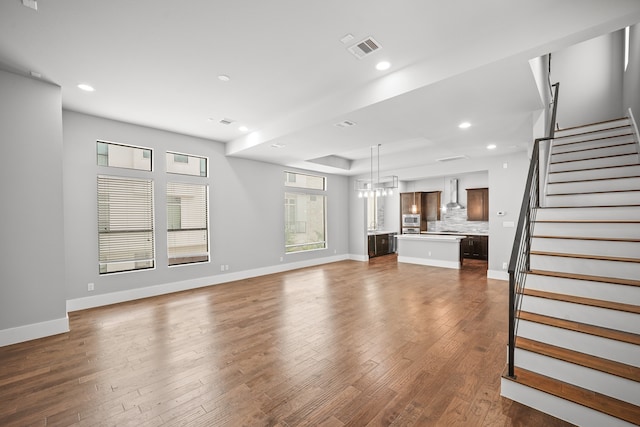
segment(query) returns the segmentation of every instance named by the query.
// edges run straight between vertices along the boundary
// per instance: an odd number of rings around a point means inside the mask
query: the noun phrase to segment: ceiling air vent
[[[219,121],[220,124],[229,125],[235,121],[232,119],[224,118]]]
[[[368,37],[362,41],[348,48],[349,52],[351,52],[356,58],[360,59],[380,49],[382,46],[371,37]]]
[[[341,122],[335,124],[335,126],[342,128],[346,128],[348,127],[355,126],[356,124],[355,122],[347,120],[345,120]]]
[[[464,155],[459,155],[457,156],[448,157],[437,159],[436,160],[436,161],[441,162],[445,162],[458,160],[465,159],[468,157]]]

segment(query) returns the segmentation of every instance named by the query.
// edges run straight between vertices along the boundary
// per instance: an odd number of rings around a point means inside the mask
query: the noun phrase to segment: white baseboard
[[[349,254],[348,257],[348,259],[356,261],[366,262],[369,261],[369,257],[367,255]]]
[[[58,334],[69,332],[69,321],[67,315],[65,317],[37,323],[1,330],[0,331],[0,347],[27,341]]]
[[[67,300],[67,312],[71,312],[145,298],[225,283],[240,280],[308,267],[350,259],[351,255],[337,255],[335,256],[276,265],[260,268],[211,276],[193,279],[116,292]]]
[[[487,278],[492,279],[500,280],[509,281],[509,275],[508,271],[496,270],[487,270]]]
[[[407,263],[439,267],[455,269],[460,269],[461,265],[459,261],[450,261],[430,259],[411,257],[402,256],[398,256],[398,263]]]

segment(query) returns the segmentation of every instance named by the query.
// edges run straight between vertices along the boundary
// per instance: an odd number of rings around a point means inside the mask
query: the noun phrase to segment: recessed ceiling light
[[[468,122],[464,122],[460,123],[458,127],[462,129],[465,129],[470,127],[472,125]]]
[[[230,81],[230,77],[228,75],[220,74],[222,75],[218,75],[218,79],[221,81],[226,82]]]
[[[382,71],[389,69],[391,65],[388,61],[382,61],[376,64],[376,69]]]
[[[490,150],[496,149],[497,147],[497,145],[495,144],[488,144],[486,148]]]
[[[274,148],[284,148],[285,146],[285,145],[277,143],[275,143],[271,144],[271,147]]]
[[[248,127],[244,126],[240,126],[238,129],[242,132],[247,132],[249,130]]]
[[[77,87],[82,90],[85,91],[89,92],[93,92],[95,90],[92,86],[82,83],[84,84],[79,84]]]

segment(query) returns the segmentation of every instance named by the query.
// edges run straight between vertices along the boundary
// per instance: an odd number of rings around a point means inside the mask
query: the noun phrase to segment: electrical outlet
[[[94,291],[95,287],[94,283],[88,283],[87,287],[88,291]]]
[[[220,271],[225,271],[225,267],[223,263],[221,266],[220,264]]]
[[[279,261],[280,259],[280,262],[283,262],[283,257],[280,257]]]
[[[430,250],[428,253],[428,256],[431,256],[432,254],[432,253]]]
[[[505,270],[509,267],[508,266],[507,262],[503,262],[502,267],[503,270]]]
[[[224,267],[225,271],[227,271],[229,270],[229,265],[225,265],[225,269]]]

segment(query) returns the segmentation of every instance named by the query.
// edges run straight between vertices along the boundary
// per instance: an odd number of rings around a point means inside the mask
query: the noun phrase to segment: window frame
[[[285,177],[284,181],[283,214],[284,248],[285,255],[323,250],[329,249],[328,234],[328,210],[329,198],[327,194],[327,177],[323,176],[300,172],[285,171]],[[289,195],[296,195],[296,202],[298,196],[306,196],[311,202],[313,197],[322,197],[323,207],[322,217],[323,221],[323,240],[316,242],[309,242],[290,244],[287,243],[290,232],[290,225],[291,221],[287,221],[289,212],[292,208],[295,212],[295,203],[293,206],[289,201]],[[323,182],[323,189],[312,188],[300,186],[287,185],[292,182],[289,178],[291,174],[296,175],[301,175],[322,178]],[[314,247],[309,249],[291,250],[291,248],[305,246],[316,245],[323,244],[323,247]]]
[[[100,167],[121,169],[126,170],[130,170],[142,172],[153,172],[154,168],[153,167],[154,162],[153,149],[149,147],[142,146],[117,142],[109,141],[98,139],[96,141],[96,164]],[[100,164],[99,160],[101,155],[105,155],[99,152],[99,144],[103,144],[133,149],[136,150],[142,150],[143,158],[147,158],[147,154],[148,152],[149,164],[149,169],[144,169],[124,166],[108,165],[108,149],[107,152],[107,164]]]
[[[169,268],[196,264],[201,264],[211,262],[211,244],[210,209],[210,187],[208,182],[199,182],[176,180],[167,180],[165,195],[166,196],[165,205],[167,217],[166,229],[167,249],[167,265]],[[170,185],[196,186],[204,188],[204,213],[205,227],[191,228],[182,228],[182,210],[180,211],[181,221],[181,229],[170,228],[171,219],[169,213],[170,204],[168,203],[170,197],[180,197],[173,195],[169,195]],[[170,257],[170,250],[172,247],[170,243],[170,233],[182,231],[205,231],[206,241],[206,259],[197,259],[202,258],[203,254],[178,257]],[[172,260],[180,259],[191,258],[191,261],[176,262],[172,262]]]
[[[98,251],[98,272],[99,276],[105,276],[115,274],[128,273],[155,269],[157,267],[156,250],[156,242],[155,235],[156,231],[155,222],[155,182],[151,177],[143,178],[126,176],[106,175],[98,174],[96,181],[97,186],[96,190],[97,225],[98,237],[97,241]],[[149,188],[148,196],[149,204],[149,210],[142,210],[142,215],[150,215],[150,229],[129,230],[125,229],[117,230],[101,230],[105,206],[101,206],[103,197],[112,193],[101,193],[101,180],[116,180],[132,182],[136,181],[148,184]],[[115,235],[119,233],[125,235],[131,233],[148,233],[151,243],[149,250],[152,258],[142,259],[135,259],[135,258],[112,261],[103,261],[102,257],[101,244],[103,240],[102,236],[111,234]],[[110,264],[123,264],[126,263],[134,263],[134,267],[120,270],[108,271]],[[106,205],[109,215],[109,220],[111,217],[111,205],[109,201]],[[148,262],[150,266],[136,267],[135,264]]]

